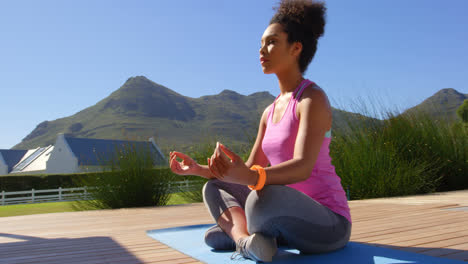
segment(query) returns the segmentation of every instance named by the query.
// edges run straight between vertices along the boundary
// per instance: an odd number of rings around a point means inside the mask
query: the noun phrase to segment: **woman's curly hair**
[[[304,73],[316,53],[318,40],[324,33],[326,8],[324,3],[312,0],[281,0],[279,6],[273,9],[277,10],[275,14],[270,21],[270,25],[274,23],[278,23],[282,25],[284,30],[288,35],[288,43],[301,42],[303,47],[303,48],[299,58],[299,66],[301,73]]]

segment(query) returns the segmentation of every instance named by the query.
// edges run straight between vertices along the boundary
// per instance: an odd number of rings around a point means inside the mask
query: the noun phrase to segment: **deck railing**
[[[58,187],[58,189],[36,190],[34,189],[25,191],[9,192],[2,191],[0,198],[0,205],[24,204],[49,202],[68,201],[72,201],[92,199],[92,195],[88,191],[94,187],[65,188]],[[184,191],[193,191],[197,189],[203,181],[190,181],[187,180],[183,181],[178,181],[169,183],[169,193],[172,193]]]

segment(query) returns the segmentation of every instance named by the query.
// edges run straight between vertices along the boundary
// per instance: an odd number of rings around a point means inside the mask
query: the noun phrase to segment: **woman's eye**
[[[276,42],[274,40],[270,40],[266,42],[266,45],[274,44]],[[260,49],[263,48],[262,44],[261,46],[260,44]]]

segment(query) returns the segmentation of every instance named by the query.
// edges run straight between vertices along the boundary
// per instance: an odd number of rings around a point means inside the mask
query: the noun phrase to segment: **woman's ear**
[[[302,50],[303,46],[301,42],[294,42],[293,45],[293,55],[298,56],[300,55]]]

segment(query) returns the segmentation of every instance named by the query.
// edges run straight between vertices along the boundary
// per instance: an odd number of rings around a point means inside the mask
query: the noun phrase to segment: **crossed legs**
[[[336,250],[346,245],[349,240],[352,225],[342,216],[335,213],[303,193],[289,187],[281,185],[269,185],[258,191],[250,191],[247,186],[223,182],[215,179],[208,182],[203,188],[204,202],[213,217],[222,231],[218,229],[215,235],[221,239],[228,240],[232,243],[251,234],[258,233],[271,237],[277,238],[278,243],[297,249],[304,253],[321,253]],[[214,243],[212,247],[217,248]]]

